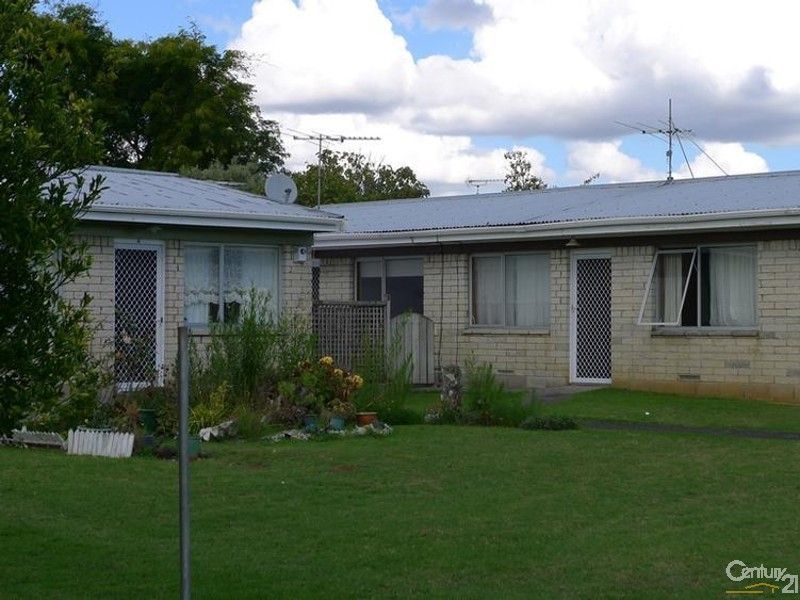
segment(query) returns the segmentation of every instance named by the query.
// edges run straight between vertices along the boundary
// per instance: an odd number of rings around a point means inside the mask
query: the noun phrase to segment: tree
[[[233,187],[258,195],[264,195],[266,175],[258,163],[250,162],[242,164],[234,163],[226,167],[219,162],[215,162],[204,169],[197,167],[185,167],[180,170],[180,175],[197,179],[228,183]]]
[[[532,164],[525,151],[517,150],[505,152],[504,157],[507,162],[507,171],[504,180],[506,184],[505,192],[514,191],[537,190],[545,189],[547,185],[542,179],[532,173]]]
[[[426,185],[419,181],[411,168],[404,166],[396,169],[390,166],[374,163],[361,154],[348,152],[336,152],[325,149],[321,155],[321,199],[324,204],[392,199],[427,197],[430,192]],[[317,202],[318,164],[307,164],[305,171],[293,174],[298,190],[299,203],[308,206],[315,206]]]
[[[241,80],[247,73],[247,57],[241,52],[230,50],[219,52],[195,28],[145,42],[116,40],[98,18],[94,9],[84,5],[63,5],[38,17],[49,34],[59,40],[68,59],[68,76],[66,82],[77,96],[87,100],[96,123],[102,126],[105,163],[118,166],[174,171],[194,167],[204,169],[217,162],[226,167],[233,163],[255,163],[263,173],[283,164],[285,156],[276,123],[263,117],[253,99],[253,86]]]
[[[48,26],[35,12],[35,0],[7,0],[0,5],[0,127],[0,269],[0,431],[6,431],[35,415],[53,427],[61,423],[51,416],[64,415],[80,401],[94,400],[92,386],[94,374],[89,353],[88,295],[73,305],[59,295],[62,286],[88,270],[90,259],[74,235],[79,217],[101,193],[102,180],[83,181],[76,170],[101,155],[89,101],[73,92],[77,75],[69,45],[64,40],[80,38],[80,33],[66,25],[59,33]]]

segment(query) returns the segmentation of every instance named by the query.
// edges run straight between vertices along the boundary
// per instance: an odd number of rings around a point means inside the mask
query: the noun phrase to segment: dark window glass
[[[357,301],[380,301],[382,298],[382,264],[380,260],[371,260],[367,261],[359,261],[358,264]]]

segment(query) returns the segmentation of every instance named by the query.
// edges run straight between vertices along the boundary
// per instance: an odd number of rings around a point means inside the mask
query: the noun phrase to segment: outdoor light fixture
[[[566,245],[567,248],[572,248],[579,247],[580,243],[574,238],[570,238]]]

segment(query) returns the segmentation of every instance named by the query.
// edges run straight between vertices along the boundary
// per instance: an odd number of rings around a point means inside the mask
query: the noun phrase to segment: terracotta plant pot
[[[356,422],[358,426],[365,426],[371,424],[377,420],[377,412],[357,412],[356,415]]]

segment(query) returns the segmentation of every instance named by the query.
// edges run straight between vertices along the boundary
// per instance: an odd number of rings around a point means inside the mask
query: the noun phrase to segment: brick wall
[[[83,235],[79,238],[86,244],[92,257],[92,265],[88,273],[62,289],[64,298],[78,302],[85,292],[92,296],[91,310],[94,335],[92,350],[95,355],[110,359],[113,348],[115,292],[114,287],[114,238],[109,236]],[[183,321],[184,292],[183,263],[183,249],[186,242],[176,239],[163,240],[164,248],[164,363],[167,370],[173,367],[177,354],[177,328]],[[300,263],[294,261],[294,245],[282,245],[280,255],[282,306],[283,314],[297,314],[310,318],[311,296],[311,271],[310,262]]]
[[[322,258],[320,265],[320,300],[325,301],[350,301],[354,300],[354,261],[350,258]]]
[[[800,243],[796,240],[758,242],[757,297],[757,325],[754,330],[738,333],[728,332],[706,335],[701,331],[679,336],[662,336],[646,327],[636,325],[640,303],[654,253],[654,247],[618,248],[612,260],[613,280],[612,304],[613,310],[613,381],[616,386],[671,392],[773,399],[783,401],[800,401],[800,273]]]
[[[636,322],[655,250],[653,246],[616,247],[612,251],[612,378],[614,386],[681,393],[760,398],[800,403],[800,240],[758,241],[757,296],[757,326],[751,330],[735,332],[685,331],[668,337]],[[434,344],[437,364],[463,363],[470,357],[492,363],[509,384],[519,386],[560,385],[569,381],[569,286],[570,254],[567,250],[551,250],[551,323],[548,330],[523,332],[469,326],[469,253],[427,255],[424,260],[424,313],[435,322]],[[322,263],[320,283],[322,299],[349,300],[353,298],[353,258],[325,258]]]
[[[61,293],[64,298],[77,304],[83,298],[84,294],[89,294],[92,298],[91,308],[92,318],[92,327],[94,332],[92,352],[97,356],[113,352],[114,318],[114,250],[113,241],[110,237],[91,235],[79,236],[79,241],[86,244],[88,251],[92,257],[92,264],[88,272],[62,288]]]
[[[294,260],[295,246],[284,244],[281,248],[281,261],[282,265],[281,288],[282,298],[281,303],[282,311],[286,314],[297,315],[310,318],[311,312],[311,259],[299,263]]]

